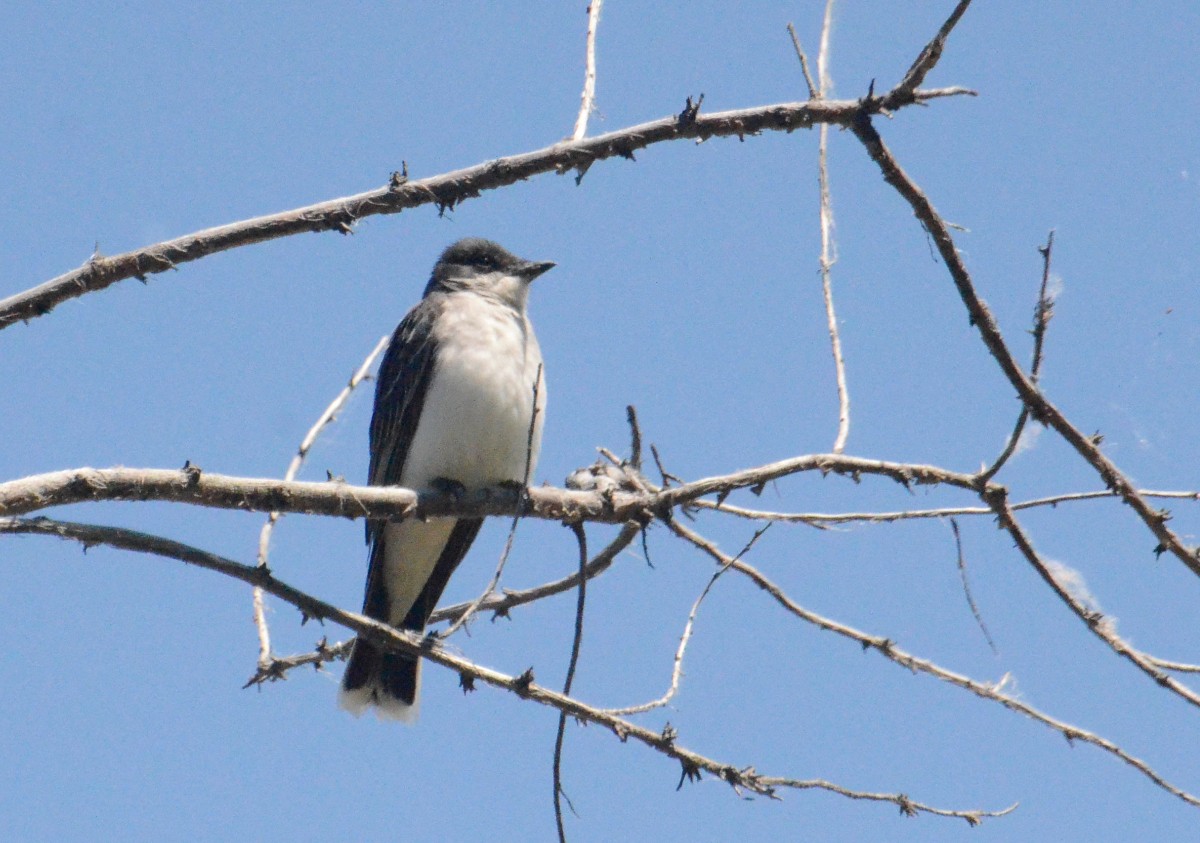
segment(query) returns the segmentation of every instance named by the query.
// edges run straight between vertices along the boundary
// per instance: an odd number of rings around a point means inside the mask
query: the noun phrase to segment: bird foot
[[[466,496],[467,492],[465,485],[457,480],[443,477],[435,478],[428,484],[430,488],[439,493],[444,494],[450,497],[456,502],[460,501]]]

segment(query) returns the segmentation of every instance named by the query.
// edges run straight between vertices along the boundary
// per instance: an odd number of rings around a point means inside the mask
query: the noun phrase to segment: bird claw
[[[459,481],[449,478],[439,477],[434,479],[428,484],[431,489],[437,492],[448,496],[456,502],[461,501],[466,496],[467,492],[465,485]]]

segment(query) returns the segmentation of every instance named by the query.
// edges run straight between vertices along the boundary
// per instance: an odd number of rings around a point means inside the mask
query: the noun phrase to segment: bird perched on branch
[[[491,241],[469,237],[446,248],[436,264],[423,297],[398,325],[379,370],[370,433],[369,483],[423,490],[470,490],[501,484],[528,484],[539,454],[546,394],[539,346],[526,312],[530,283],[556,264],[520,259]],[[477,535],[483,518],[435,518],[394,523],[372,519],[366,525],[370,551],[363,614],[401,629],[422,632],[449,579]],[[342,707],[358,715],[373,705],[379,718],[415,721],[419,688],[419,659],[406,653],[386,653],[361,638],[355,641],[338,696]]]

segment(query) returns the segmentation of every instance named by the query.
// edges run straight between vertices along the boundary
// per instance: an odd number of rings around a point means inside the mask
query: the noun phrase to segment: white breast
[[[540,447],[546,393],[544,380],[536,386],[538,412],[534,415],[534,392],[542,360],[538,344],[527,318],[487,298],[469,293],[453,294],[433,329],[437,344],[436,367],[423,404],[420,420],[404,466],[402,485],[420,490],[439,477],[455,480],[472,489],[507,481],[524,481],[527,473],[532,477]],[[533,426],[532,450],[528,447],[531,422]]]

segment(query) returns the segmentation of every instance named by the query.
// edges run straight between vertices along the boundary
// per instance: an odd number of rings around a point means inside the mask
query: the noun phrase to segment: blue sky
[[[836,401],[817,274],[816,133],[664,144],[592,167],[582,183],[550,174],[467,202],[441,217],[430,207],[362,221],[352,235],[305,235],[225,253],[64,304],[47,317],[0,332],[0,480],[77,466],[179,467],[186,460],[222,474],[280,477],[305,431],[368,351],[418,299],[439,250],[462,235],[491,236],[522,256],[559,262],[535,287],[531,309],[546,359],[550,402],[537,481],[558,484],[602,447],[626,448],[625,404],[631,403],[672,472],[691,479],[830,448],[836,429]],[[418,178],[541,147],[571,133],[583,77],[584,2],[565,4],[26,4],[1,10],[1,298],[80,265],[96,249],[109,255],[222,223],[376,188],[402,163]],[[178,563],[32,538],[2,538],[0,809],[6,840],[123,840],[549,837],[554,713],[487,689],[464,698],[453,674],[427,667],[421,723],[413,729],[351,718],[335,707],[337,668],[241,691],[257,655],[248,588]],[[1200,182],[1195,4],[1083,3],[980,4],[967,12],[928,84],[971,86],[981,97],[938,101],[876,123],[899,159],[958,232],[958,248],[1022,360],[1041,266],[1036,247],[1056,230],[1054,271],[1062,283],[1042,377],[1047,394],[1143,488],[1197,490]],[[725,576],[702,607],[674,708],[638,720],[655,730],[669,719],[686,746],[736,765],[961,808],[1021,808],[980,828],[810,791],[745,802],[710,777],[676,792],[676,764],[594,728],[569,727],[564,768],[573,840],[865,839],[1104,840],[1185,838],[1200,815],[1112,757],[786,617],[753,585]],[[962,594],[949,525],[934,521],[838,530],[775,526],[748,557],[801,603],[985,682],[1008,674],[1021,700],[1116,742],[1181,787],[1200,792],[1198,713],[1113,656],[1047,590],[988,518],[961,522],[973,593],[1000,653],[988,649]],[[848,454],[972,470],[999,452],[1018,408],[915,220],[849,133],[832,132],[830,157],[839,257],[833,274],[853,405]],[[689,94],[711,111],[801,99],[805,90],[784,26],[793,20],[810,52],[817,43],[821,3],[657,4],[609,0],[600,28],[597,134],[678,112]],[[1165,658],[1200,662],[1196,578],[1167,556],[1126,508],[1104,501],[1026,513],[1022,520],[1044,555],[1075,571],[1133,644]],[[631,551],[591,588],[576,694],[596,705],[625,705],[661,695],[688,610],[714,569],[659,527],[648,536],[652,567]],[[849,98],[896,82],[953,4],[843,3],[836,14],[832,67],[836,95]],[[360,524],[291,515],[276,530],[272,568],[285,581],[357,610],[366,566]],[[453,643],[478,663],[559,685],[567,662],[575,599],[566,595],[475,626]],[[91,504],[49,514],[147,530],[251,562],[261,517],[161,504]],[[788,511],[862,511],[975,503],[947,489],[907,492],[883,480],[799,477],[741,501]],[[1049,431],[1000,475],[1016,499],[1101,488],[1094,472]],[[504,583],[521,588],[564,575],[576,565],[573,537],[558,524],[523,522]],[[364,478],[369,391],[363,390],[320,441],[303,476]],[[448,600],[474,597],[492,573],[506,527],[490,524],[449,587]],[[275,649],[292,654],[344,630],[300,625],[296,611],[273,605]],[[754,532],[750,523],[701,517],[696,527],[732,553]],[[1178,503],[1172,526],[1195,544],[1197,505]],[[591,528],[593,548],[612,531]]]

